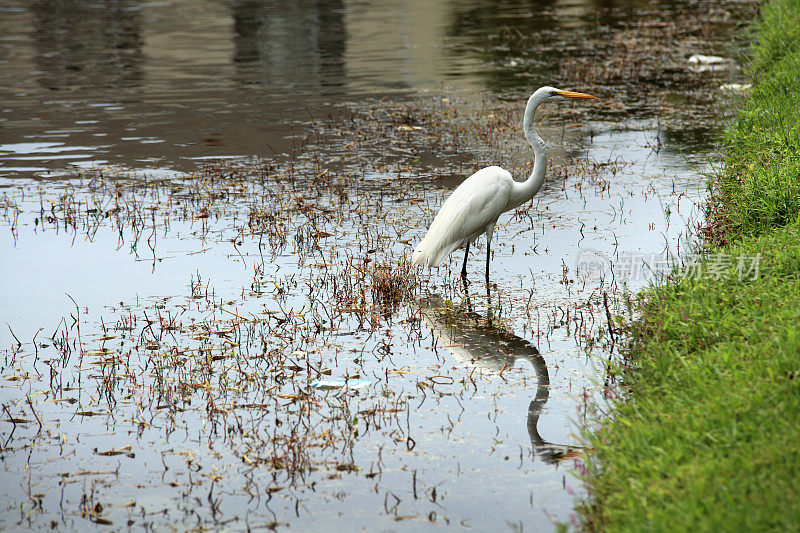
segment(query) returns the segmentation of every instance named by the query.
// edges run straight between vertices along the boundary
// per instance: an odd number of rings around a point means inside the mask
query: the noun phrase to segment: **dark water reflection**
[[[268,2],[258,1],[236,1],[231,6],[231,15],[233,19],[234,49],[232,60],[236,68],[235,80],[246,86],[258,86],[270,90],[286,90],[319,91],[323,94],[336,93],[337,89],[345,86],[345,65],[344,58],[347,36],[344,18],[344,4],[340,0],[318,2],[308,1],[295,2],[289,1]]]
[[[143,85],[143,40],[142,13],[138,1],[70,2],[47,0],[31,2],[29,9],[32,16],[30,37],[35,49],[34,59],[37,70],[33,74],[43,91],[66,91],[84,93],[88,98],[106,92],[136,90]]]
[[[503,372],[514,367],[519,360],[530,364],[536,376],[535,394],[528,407],[527,426],[533,452],[545,463],[554,465],[579,455],[581,448],[548,442],[540,435],[538,425],[550,395],[550,379],[546,360],[532,343],[503,328],[492,324],[492,320],[471,311],[464,311],[444,302],[440,296],[434,295],[420,301],[424,319],[432,334],[456,361],[468,368],[477,369],[494,377],[501,376]]]
[[[519,95],[545,83],[582,84],[564,63],[575,58],[604,61],[605,45],[618,29],[665,11],[685,14],[693,9],[690,2],[597,1],[543,2],[452,0],[422,2],[321,0],[296,2],[171,0],[166,2],[45,0],[29,3],[18,1],[0,6],[0,111],[0,175],[28,177],[48,171],[112,163],[137,168],[163,166],[191,171],[197,158],[239,155],[260,156],[288,150],[303,120],[330,113],[330,105],[371,95],[391,95],[395,98],[447,86],[475,99],[486,93]],[[716,23],[720,41],[732,24]]]

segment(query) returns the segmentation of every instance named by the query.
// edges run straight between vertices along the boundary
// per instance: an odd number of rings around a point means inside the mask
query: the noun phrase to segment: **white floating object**
[[[731,61],[726,58],[718,56],[704,55],[699,54],[695,54],[688,58],[688,63],[695,65],[717,65],[727,63]]]
[[[345,389],[359,389],[368,387],[371,383],[367,380],[363,379],[322,379],[309,383],[312,387],[318,390]]]
[[[748,83],[731,83],[729,84],[724,84],[720,85],[719,89],[723,91],[734,92],[740,93],[748,91],[752,88],[752,84]]]
[[[733,61],[725,57],[695,54],[687,59],[689,71],[690,70],[697,73],[709,71],[714,72],[729,69],[733,66]]]

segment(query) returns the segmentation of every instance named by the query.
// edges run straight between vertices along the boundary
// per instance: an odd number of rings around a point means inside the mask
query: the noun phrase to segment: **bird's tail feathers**
[[[423,239],[415,248],[412,255],[412,264],[417,265],[423,265],[428,262],[429,257],[426,248],[426,239]]]
[[[453,243],[448,246],[440,242],[431,240],[426,236],[416,247],[412,255],[412,263],[416,265],[422,265],[427,264],[429,268],[437,267],[441,265],[446,257],[458,247],[458,243]]]

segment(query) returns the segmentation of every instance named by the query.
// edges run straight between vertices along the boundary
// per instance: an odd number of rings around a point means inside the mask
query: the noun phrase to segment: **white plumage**
[[[416,247],[412,256],[413,263],[433,267],[439,266],[447,256],[461,246],[467,246],[461,275],[466,280],[466,264],[470,244],[483,233],[487,238],[486,281],[488,290],[490,247],[494,227],[500,215],[519,206],[528,201],[537,193],[543,183],[547,161],[545,144],[535,131],[533,117],[536,108],[542,103],[564,98],[578,99],[597,98],[587,94],[561,90],[550,87],[542,87],[532,94],[527,103],[523,121],[523,127],[526,138],[534,150],[535,160],[533,171],[525,182],[516,182],[509,172],[497,166],[484,167],[461,183],[441,207],[424,238]]]
[[[490,242],[494,226],[500,214],[506,211],[510,192],[514,181],[510,173],[500,167],[492,166],[482,169],[467,178],[451,195],[441,207],[424,238],[415,248],[412,258],[414,264],[427,264],[431,267],[439,266],[448,255],[466,243],[471,243],[483,233]]]

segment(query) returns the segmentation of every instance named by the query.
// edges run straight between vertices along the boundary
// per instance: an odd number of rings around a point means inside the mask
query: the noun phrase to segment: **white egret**
[[[487,242],[486,257],[486,281],[488,290],[489,276],[490,246],[495,225],[500,215],[529,201],[540,189],[544,181],[547,162],[546,145],[536,132],[534,125],[534,112],[540,104],[561,99],[596,99],[597,97],[582,93],[567,91],[545,86],[534,92],[528,100],[524,114],[523,126],[524,134],[534,151],[535,159],[532,174],[523,182],[516,182],[509,172],[499,166],[492,166],[481,169],[461,183],[441,207],[424,238],[415,248],[412,257],[413,264],[427,264],[431,267],[439,266],[447,256],[461,246],[467,245],[461,275],[466,280],[466,267],[470,244],[476,240],[481,234],[485,234]]]

